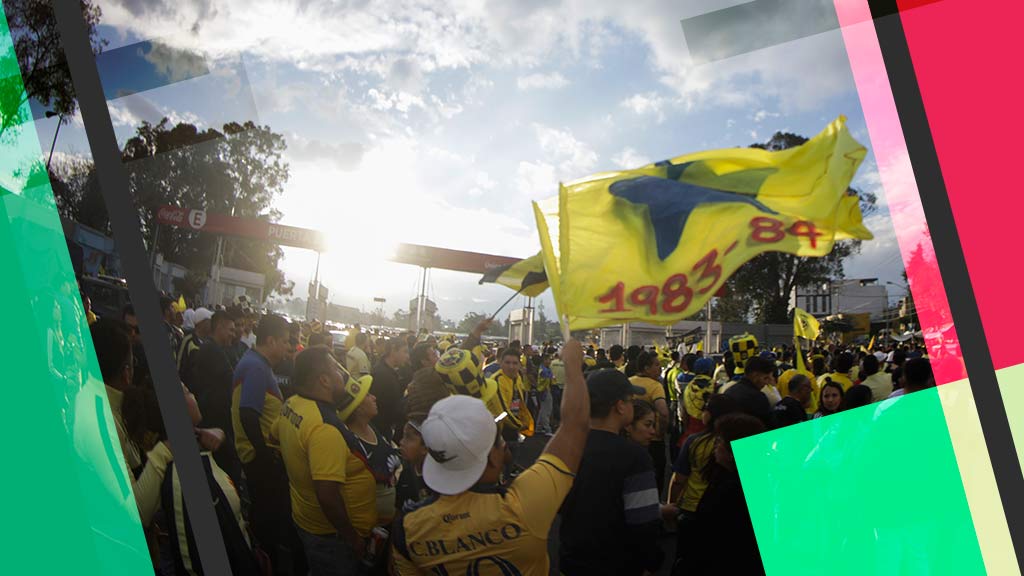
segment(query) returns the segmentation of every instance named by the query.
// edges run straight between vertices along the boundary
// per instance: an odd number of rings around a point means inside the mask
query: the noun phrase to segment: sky
[[[452,0],[442,3],[413,0],[217,0],[101,0],[101,35],[109,41],[100,67],[117,136],[123,143],[141,120],[157,121],[163,116],[209,128],[252,119],[286,136],[291,177],[275,204],[284,224],[323,229],[333,241],[320,263],[321,280],[330,288],[333,302],[369,310],[374,297],[386,297],[385,310],[405,309],[416,294],[420,270],[383,260],[396,242],[407,242],[520,257],[533,255],[540,247],[529,202],[557,195],[558,184],[604,170],[633,167],[695,151],[747,145],[768,139],[778,129],[813,137],[838,115],[846,115],[851,133],[870,150],[852,185],[878,195],[879,212],[865,222],[875,236],[846,267],[846,277],[900,282],[903,268],[840,32],[833,30],[710,62],[692,56],[681,21],[743,3],[739,1],[526,0],[519,2]],[[428,292],[444,318],[458,319],[470,312],[491,313],[512,294],[501,286],[479,286],[474,275],[432,270]],[[745,34],[784,38],[790,30],[822,29],[808,20],[832,9],[830,0],[806,0],[820,5],[818,10],[800,10],[748,26]],[[281,269],[301,288],[314,275],[315,253],[286,247]],[[79,117],[60,129],[56,154],[89,154]],[[727,35],[700,34],[700,54],[735,54]],[[48,151],[56,122],[42,118],[37,123],[41,147]],[[548,293],[541,297],[549,312],[555,308]],[[903,295],[890,285],[891,298]]]

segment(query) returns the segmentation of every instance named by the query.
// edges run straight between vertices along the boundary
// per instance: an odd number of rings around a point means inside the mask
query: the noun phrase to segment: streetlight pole
[[[56,142],[64,115],[55,113],[52,111],[47,111],[45,114],[46,118],[58,117],[58,121],[54,136],[52,141],[46,166],[47,174],[49,174],[50,165]]]

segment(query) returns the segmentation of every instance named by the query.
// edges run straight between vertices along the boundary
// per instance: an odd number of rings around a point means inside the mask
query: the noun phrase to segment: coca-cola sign
[[[157,220],[160,224],[174,226],[184,226],[188,210],[173,206],[161,206],[157,213]]]

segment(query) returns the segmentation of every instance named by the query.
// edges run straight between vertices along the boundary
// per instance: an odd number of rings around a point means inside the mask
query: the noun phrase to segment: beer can
[[[363,558],[363,563],[369,567],[375,566],[379,558],[383,556],[386,552],[386,544],[389,537],[389,533],[387,529],[379,526],[372,529],[371,533],[367,541],[367,548]]]

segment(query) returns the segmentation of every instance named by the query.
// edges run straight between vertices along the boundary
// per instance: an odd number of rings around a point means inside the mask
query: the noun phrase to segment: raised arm
[[[552,454],[561,460],[573,474],[577,471],[585,446],[590,427],[590,399],[583,373],[583,351],[580,342],[571,338],[564,346],[562,355],[565,366],[566,381],[561,404],[561,424],[557,432],[547,445],[544,452]]]

